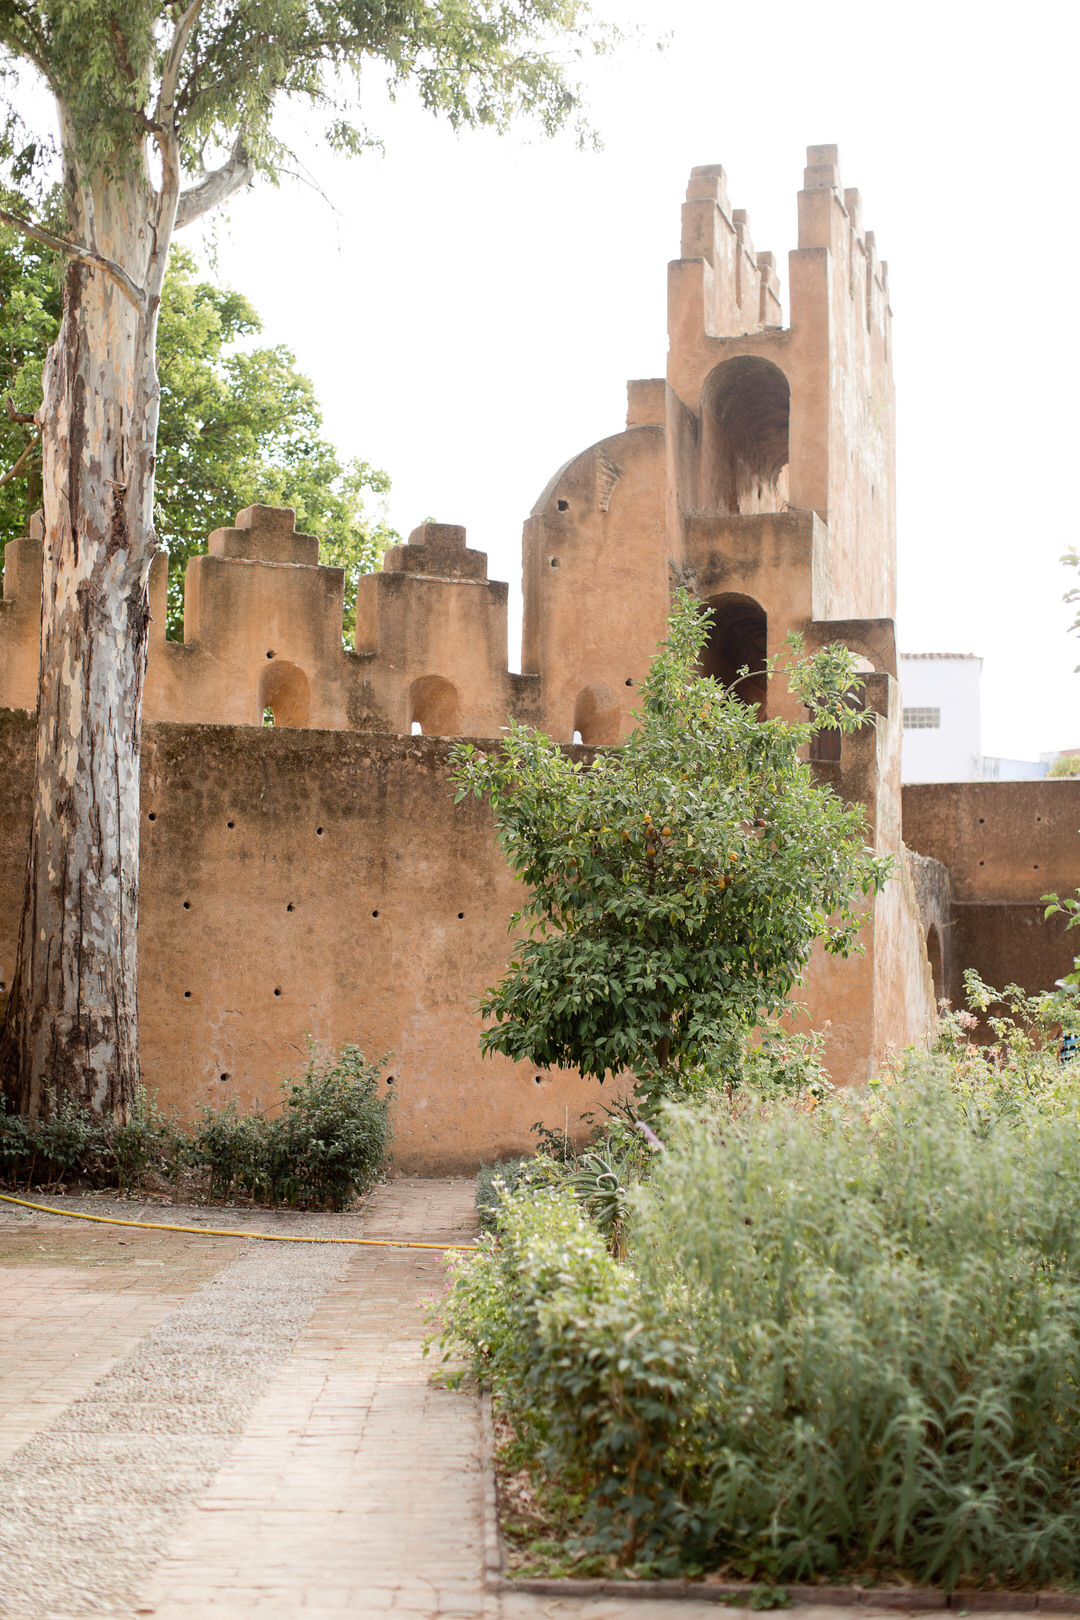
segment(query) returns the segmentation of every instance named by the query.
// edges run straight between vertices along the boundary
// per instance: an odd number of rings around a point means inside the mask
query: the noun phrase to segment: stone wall
[[[904,836],[909,847],[949,868],[952,894],[951,928],[947,949],[946,992],[955,1005],[963,1004],[963,969],[973,968],[998,989],[1013,981],[1032,993],[1049,988],[1069,969],[1080,950],[1080,932],[1067,933],[1060,915],[1044,921],[1041,896],[1049,892],[1073,894],[1080,878],[1080,780],[1046,780],[1013,782],[908,784],[903,791]]]
[[[803,995],[813,1024],[828,1026],[825,1061],[839,1084],[868,1079],[889,1048],[920,1036],[934,1014],[925,925],[901,842],[899,697],[894,632],[893,404],[888,283],[854,190],[842,190],[835,148],[809,148],[791,265],[791,327],[782,330],[775,259],[754,249],[746,212],[731,208],[721,166],[694,169],[683,209],[682,256],[670,266],[668,375],[629,383],[626,428],[583,450],[551,478],[524,525],[524,673],[507,669],[507,592],[457,525],[423,524],[358,586],[355,644],[342,647],[343,571],[319,566],[317,539],[296,532],[292,512],[256,506],[241,513],[186,568],[184,642],[166,642],[164,559],[150,573],[152,621],[144,704],[141,1040],[146,1083],[187,1115],[208,1099],[266,1106],[281,1068],[300,1064],[304,1034],[393,1051],[400,1167],[448,1170],[526,1146],[533,1119],[574,1127],[598,1089],[510,1064],[480,1064],[474,1001],[503,969],[515,892],[480,806],[453,806],[445,771],[448,736],[496,737],[511,715],[568,744],[615,745],[627,732],[677,584],[690,588],[715,613],[702,663],[768,716],[804,720],[806,710],[780,677],[766,691],[762,667],[797,633],[810,650],[840,639],[859,655],[874,724],[817,764],[820,779],[866,809],[866,841],[896,863],[897,878],[867,909],[863,955],[846,961],[815,956]],[[9,545],[0,620],[0,706],[31,711],[36,701],[41,532]],[[21,888],[31,720],[11,714],[2,723],[11,765],[0,815],[0,969],[10,975]]]
[[[141,1060],[144,1083],[164,1107],[189,1120],[207,1102],[263,1109],[276,1098],[279,1077],[301,1068],[308,1033],[325,1043],[357,1042],[370,1055],[389,1051],[395,1103],[395,1166],[399,1173],[441,1174],[474,1169],[478,1162],[534,1147],[533,1121],[581,1132],[581,1113],[611,1100],[612,1087],[479,1055],[476,999],[500,974],[509,954],[508,924],[520,894],[493,839],[489,812],[472,798],[455,806],[447,771],[449,744],[439,739],[292,729],[148,724],[143,748],[140,967]],[[0,769],[6,792],[0,816],[0,980],[11,974],[24,871],[33,738],[32,716],[0,710]]]

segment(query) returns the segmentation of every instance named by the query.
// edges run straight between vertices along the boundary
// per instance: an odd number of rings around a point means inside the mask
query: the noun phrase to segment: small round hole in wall
[[[395,1080],[395,1076],[389,1075],[386,1079],[386,1084],[389,1086],[393,1085]]]
[[[542,1076],[537,1074],[534,1078],[534,1082],[537,1086],[542,1084]]]
[[[376,909],[371,912],[372,918],[378,918],[380,912]]]
[[[221,1073],[219,1078],[222,1083],[228,1082],[231,1076],[226,1072]]]
[[[981,817],[979,819],[979,824],[981,825],[985,824],[985,818]]]
[[[187,910],[191,910],[191,903],[189,900],[185,900],[182,904],[182,909]]]
[[[464,912],[460,912],[457,914],[458,920],[464,920]]]
[[[191,999],[193,993],[189,990],[185,990],[184,995],[184,999]]]
[[[267,659],[272,659],[275,655],[274,650],[267,650],[266,655]]]
[[[1037,823],[1041,823],[1042,819],[1041,815],[1037,816],[1036,817],[1036,821]]]
[[[559,559],[553,556],[549,559],[550,567],[556,570],[559,566]]]
[[[273,993],[275,997],[280,997],[282,994],[280,987],[275,987]]]
[[[152,811],[148,813],[147,819],[152,822],[156,820],[156,813]]]
[[[631,678],[627,678],[624,683],[626,687],[630,687],[634,684]]]
[[[324,830],[321,826],[316,828],[316,835],[322,837],[324,832]]]
[[[289,902],[286,907],[287,912],[293,912],[295,908],[293,902]]]
[[[978,864],[982,868],[985,864],[985,860],[980,860]]]
[[[1039,868],[1039,863],[1033,863],[1033,870],[1038,870]]]
[[[564,499],[559,499],[557,502],[557,509],[562,512],[569,511],[569,502]]]
[[[227,828],[231,830],[235,828],[235,823],[232,819],[227,822]]]

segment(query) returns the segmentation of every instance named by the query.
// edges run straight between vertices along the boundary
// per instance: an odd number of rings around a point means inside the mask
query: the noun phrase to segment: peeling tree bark
[[[159,395],[154,355],[160,287],[172,218],[164,220],[142,160],[92,189],[68,177],[72,235],[126,273],[135,295],[96,264],[74,257],[67,275],[61,331],[46,361],[42,410],[45,541],[35,788],[23,915],[0,1061],[12,1105],[33,1115],[50,1111],[55,1096],[76,1097],[96,1112],[128,1113],[138,1081],[137,962],[141,708],[149,620],[148,579],[154,548],[153,485]]]

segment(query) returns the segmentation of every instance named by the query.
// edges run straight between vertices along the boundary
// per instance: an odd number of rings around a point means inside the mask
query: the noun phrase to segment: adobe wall
[[[242,1108],[264,1108],[275,1099],[280,1075],[300,1071],[307,1033],[330,1045],[353,1041],[371,1055],[392,1051],[396,1172],[437,1174],[474,1170],[479,1161],[534,1148],[533,1122],[581,1131],[581,1113],[612,1099],[613,1087],[479,1055],[476,1000],[507,963],[509,920],[520,895],[494,842],[490,814],[472,798],[455,806],[447,769],[449,744],[438,739],[292,729],[158,724],[146,726],[142,762],[142,859],[139,954],[142,1075],[163,1106],[190,1120],[202,1105],[236,1099]],[[33,745],[32,716],[0,710],[0,765],[7,803],[0,819],[0,963],[10,973],[22,892]]]
[[[1080,878],[1080,779],[1034,781],[906,784],[903,790],[904,836],[910,847],[948,867],[951,876],[952,908],[946,991],[954,1005],[963,1005],[963,968],[973,968],[996,989],[1014,981],[1030,993],[1048,989],[1072,967],[1073,958],[1080,953],[1080,932],[1067,933],[1061,915],[1043,921],[1043,893],[1074,894]]]
[[[523,1067],[479,1064],[474,1000],[506,964],[513,888],[480,807],[453,807],[440,737],[496,737],[510,715],[566,744],[615,745],[628,731],[638,691],[664,632],[673,588],[683,584],[716,610],[702,667],[728,681],[779,653],[793,631],[812,649],[840,639],[861,657],[874,724],[815,767],[846,799],[866,806],[868,843],[895,861],[898,878],[867,907],[864,955],[845,962],[816,956],[803,995],[815,1026],[829,1021],[825,1060],[838,1083],[866,1080],[889,1048],[918,1036],[933,1017],[933,978],[915,886],[901,838],[899,695],[894,630],[893,416],[887,282],[854,192],[841,190],[835,148],[810,148],[799,205],[799,244],[791,256],[791,327],[782,330],[775,259],[754,249],[746,212],[731,208],[721,167],[694,169],[683,209],[682,257],[668,268],[670,350],[665,378],[631,381],[625,428],[587,448],[553,475],[523,527],[524,673],[507,669],[507,592],[456,525],[422,525],[359,585],[353,647],[342,647],[343,572],[319,566],[317,538],[295,532],[292,512],[257,506],[240,513],[186,568],[184,642],[166,642],[164,563],[151,572],[152,628],[145,691],[141,1034],[146,1081],[185,1111],[226,1094],[260,1105],[304,1032],[396,1051],[400,1166],[439,1171],[524,1146],[534,1118],[573,1125],[592,1090]],[[31,709],[36,701],[40,541],[9,545],[0,628],[0,704]],[[9,971],[21,879],[19,798],[4,825],[0,966]],[[802,720],[805,712],[780,678],[765,691],[753,672],[743,694],[766,715]],[[3,722],[19,765],[8,791],[26,792],[25,720]]]

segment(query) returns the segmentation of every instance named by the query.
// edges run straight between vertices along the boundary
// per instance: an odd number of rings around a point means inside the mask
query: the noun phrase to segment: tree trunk
[[[158,390],[154,358],[158,297],[148,295],[143,306],[99,269],[76,260],[67,273],[61,331],[46,361],[42,413],[45,540],[35,786],[24,907],[0,1056],[0,1072],[13,1107],[33,1115],[50,1111],[58,1096],[75,1097],[96,1112],[128,1113],[138,1081],[137,952],[141,706],[149,619],[148,578],[155,542],[152,521]],[[137,288],[147,287],[149,267],[168,249],[151,232],[152,207],[143,163],[82,190],[69,182],[73,235],[125,269]]]

